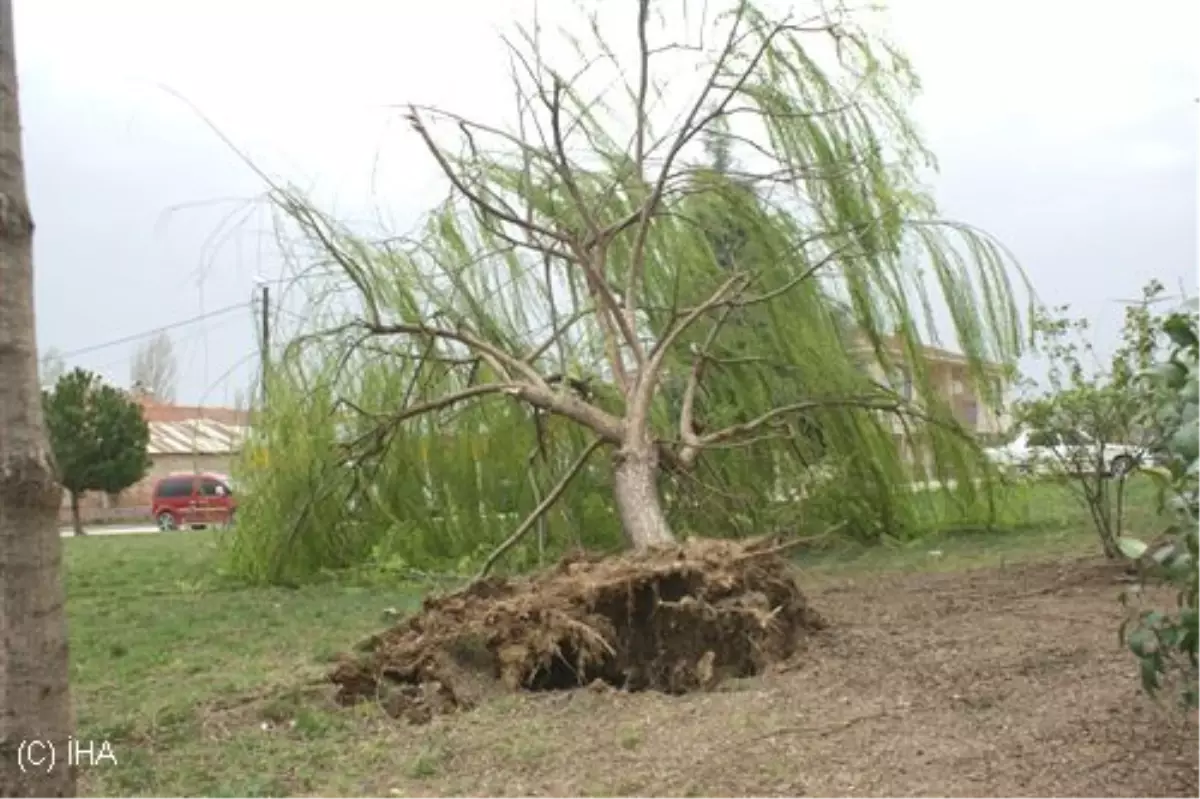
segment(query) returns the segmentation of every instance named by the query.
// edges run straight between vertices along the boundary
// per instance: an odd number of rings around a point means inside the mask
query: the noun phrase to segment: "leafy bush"
[[[1101,368],[1090,368],[1099,362],[1088,339],[1089,321],[1066,317],[1067,306],[1037,313],[1034,322],[1035,337],[1049,368],[1041,391],[1015,404],[1016,425],[1028,431],[1031,446],[1044,446],[1058,440],[1062,445],[1051,445],[1046,465],[1060,475],[1091,516],[1106,556],[1117,559],[1122,553],[1126,480],[1110,478],[1115,459],[1109,445],[1119,445],[1118,453],[1129,454],[1141,465],[1162,448],[1164,436],[1161,420],[1146,414],[1144,409],[1159,406],[1163,385],[1137,377],[1163,355],[1163,318],[1150,312],[1164,288],[1159,281],[1150,281],[1143,290],[1143,301],[1127,309],[1119,345],[1110,361]]]
[[[1185,679],[1182,700],[1191,707],[1197,707],[1198,579],[1198,519],[1200,515],[1200,491],[1198,451],[1200,444],[1200,393],[1197,374],[1200,351],[1195,310],[1172,313],[1162,326],[1173,347],[1168,359],[1144,379],[1163,390],[1161,403],[1151,411],[1149,422],[1170,433],[1166,441],[1167,466],[1162,479],[1162,512],[1170,519],[1165,540],[1151,547],[1139,540],[1127,539],[1122,543],[1126,554],[1139,559],[1152,572],[1162,575],[1178,588],[1176,609],[1168,611],[1156,610],[1143,611],[1122,625],[1121,637],[1140,662],[1142,685],[1151,696],[1158,694],[1168,673],[1181,673]]]

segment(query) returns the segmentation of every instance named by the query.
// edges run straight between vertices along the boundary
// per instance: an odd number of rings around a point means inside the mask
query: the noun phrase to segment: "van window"
[[[177,497],[190,496],[193,489],[193,479],[189,477],[182,478],[169,478],[162,481],[159,485],[157,493],[159,497]]]
[[[1060,438],[1056,433],[1043,430],[1037,430],[1030,433],[1027,440],[1030,447],[1053,447],[1058,446],[1060,442]]]
[[[210,478],[205,478],[201,484],[201,495],[210,497],[213,496],[228,496],[232,493],[224,483]]]

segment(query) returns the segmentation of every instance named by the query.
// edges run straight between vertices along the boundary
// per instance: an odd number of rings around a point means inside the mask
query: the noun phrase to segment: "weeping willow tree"
[[[341,401],[347,457],[361,464],[382,446],[408,447],[407,474],[390,477],[426,487],[408,492],[407,518],[429,525],[438,520],[430,449],[476,471],[492,456],[480,442],[494,437],[529,459],[506,464],[526,491],[525,515],[503,550],[579,490],[608,491],[627,544],[639,548],[671,543],[679,530],[730,516],[729,497],[748,508],[771,506],[781,484],[801,484],[815,467],[835,471],[846,501],[874,508],[884,527],[913,500],[905,483],[914,477],[969,478],[983,466],[972,441],[933,386],[921,342],[936,340],[935,306],[941,303],[979,391],[992,398],[989,362],[1012,362],[1020,351],[1022,321],[1011,277],[1018,271],[999,244],[968,225],[941,220],[917,173],[933,164],[905,112],[918,84],[903,56],[843,7],[778,20],[748,1],[698,20],[642,0],[606,7],[636,39],[624,56],[608,43],[598,17],[587,17],[589,36],[564,35],[573,55],[553,66],[539,26],[507,41],[516,92],[512,124],[477,120],[439,108],[409,106],[406,120],[453,190],[412,236],[371,241],[324,215],[298,193],[277,188],[276,201],[323,262],[335,265],[353,285],[359,305],[335,324],[306,336]],[[890,369],[902,361],[916,390],[912,401],[871,377],[870,360]],[[930,475],[900,457],[898,430],[929,452]],[[726,149],[719,164],[703,163],[703,144],[716,133]],[[381,386],[367,408],[360,389],[368,371]],[[955,492],[974,493],[975,481],[959,478]],[[681,76],[686,86],[666,85],[667,75]],[[686,42],[671,32],[692,25]]]

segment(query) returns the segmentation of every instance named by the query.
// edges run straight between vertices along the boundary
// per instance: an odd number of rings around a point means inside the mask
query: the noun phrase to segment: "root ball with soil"
[[[760,539],[748,542],[699,539],[611,558],[578,554],[566,557],[548,571],[524,579],[487,578],[450,594],[427,598],[420,610],[342,657],[329,675],[341,702],[378,701],[390,715],[422,723],[436,714],[471,708],[492,692],[570,689],[599,681],[627,691],[654,690],[675,694],[711,688],[724,679],[755,675],[797,654],[807,636],[826,624],[808,605],[776,540]]]

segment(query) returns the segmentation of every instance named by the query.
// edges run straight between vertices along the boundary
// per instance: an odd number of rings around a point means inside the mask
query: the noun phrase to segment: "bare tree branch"
[[[399,334],[433,336],[459,342],[495,364],[501,375],[513,373],[521,375],[525,381],[511,381],[508,393],[544,410],[570,418],[590,429],[603,439],[611,443],[619,443],[624,436],[625,423],[573,394],[553,390],[540,373],[525,361],[469,333],[417,324],[398,323],[387,325],[361,325],[378,335],[395,335]]]
[[[660,174],[649,199],[643,205],[635,237],[626,292],[626,315],[632,320],[636,313],[636,290],[644,269],[644,251],[652,217],[660,202],[675,159],[686,144],[700,131],[724,113],[729,102],[739,93],[770,47],[776,36],[787,30],[814,30],[784,23],[777,24],[767,34],[737,79],[714,109],[697,122],[696,117],[707,100],[738,40],[737,33],[747,5],[740,4],[728,40],[717,59],[709,79],[692,107],[664,161]]]
[[[459,342],[491,362],[500,374],[509,374],[510,369],[524,377],[535,385],[545,385],[540,375],[533,367],[502,349],[472,334],[459,330],[452,330],[421,324],[397,323],[389,324],[360,322],[357,324],[375,335],[400,335],[433,336],[447,340]]]
[[[740,283],[743,287],[747,280],[745,274],[738,274],[729,278],[712,294],[708,300],[695,308],[663,335],[653,349],[649,360],[639,374],[638,382],[627,412],[627,424],[632,430],[640,431],[647,422],[650,404],[654,395],[662,365],[669,350],[674,341],[705,313],[724,299],[729,292],[736,290]]]
[[[479,208],[495,217],[522,229],[531,231],[547,238],[566,243],[569,237],[536,224],[529,224],[521,218],[490,203],[477,193],[473,191],[465,184],[431,136],[418,114],[415,106],[410,106],[408,120],[415,131],[420,135],[426,146],[455,188]]]
[[[878,400],[862,397],[847,397],[803,401],[774,408],[747,422],[736,424],[713,433],[701,436],[694,445],[685,445],[681,453],[681,459],[686,463],[693,462],[700,449],[752,432],[783,416],[831,407],[850,407],[868,410],[897,411],[902,407],[902,403],[892,400]]]
[[[637,33],[639,52],[639,81],[635,109],[635,153],[634,157],[637,173],[644,176],[645,158],[646,129],[649,123],[647,111],[647,97],[649,78],[650,52],[647,37],[647,30],[649,14],[649,0],[639,0],[637,24]]]
[[[557,77],[554,77],[551,96],[547,103],[549,108],[551,129],[556,153],[555,166],[568,192],[575,204],[586,226],[590,236],[597,237],[599,232],[598,225],[573,176],[570,161],[567,155],[561,125],[561,103],[564,87]]]
[[[683,396],[680,417],[680,438],[686,445],[693,446],[699,444],[694,415],[695,400],[704,368],[710,357],[710,352],[721,330],[732,312],[734,306],[726,305],[723,312],[714,324],[700,350],[696,355]]]
[[[532,364],[556,343],[576,324],[583,319],[595,313],[595,309],[591,307],[586,307],[571,315],[567,320],[556,326],[548,338],[541,344],[536,347],[522,359]]]
[[[437,411],[476,397],[497,393],[515,396],[520,393],[520,386],[509,383],[484,383],[441,396],[436,399],[404,407],[398,412],[392,415],[392,422],[398,423],[407,419]]]
[[[499,558],[519,542],[534,526],[539,519],[554,505],[573,479],[582,469],[590,457],[604,442],[596,439],[578,456],[559,481],[521,524],[486,560],[475,579],[479,581],[485,577]]]

